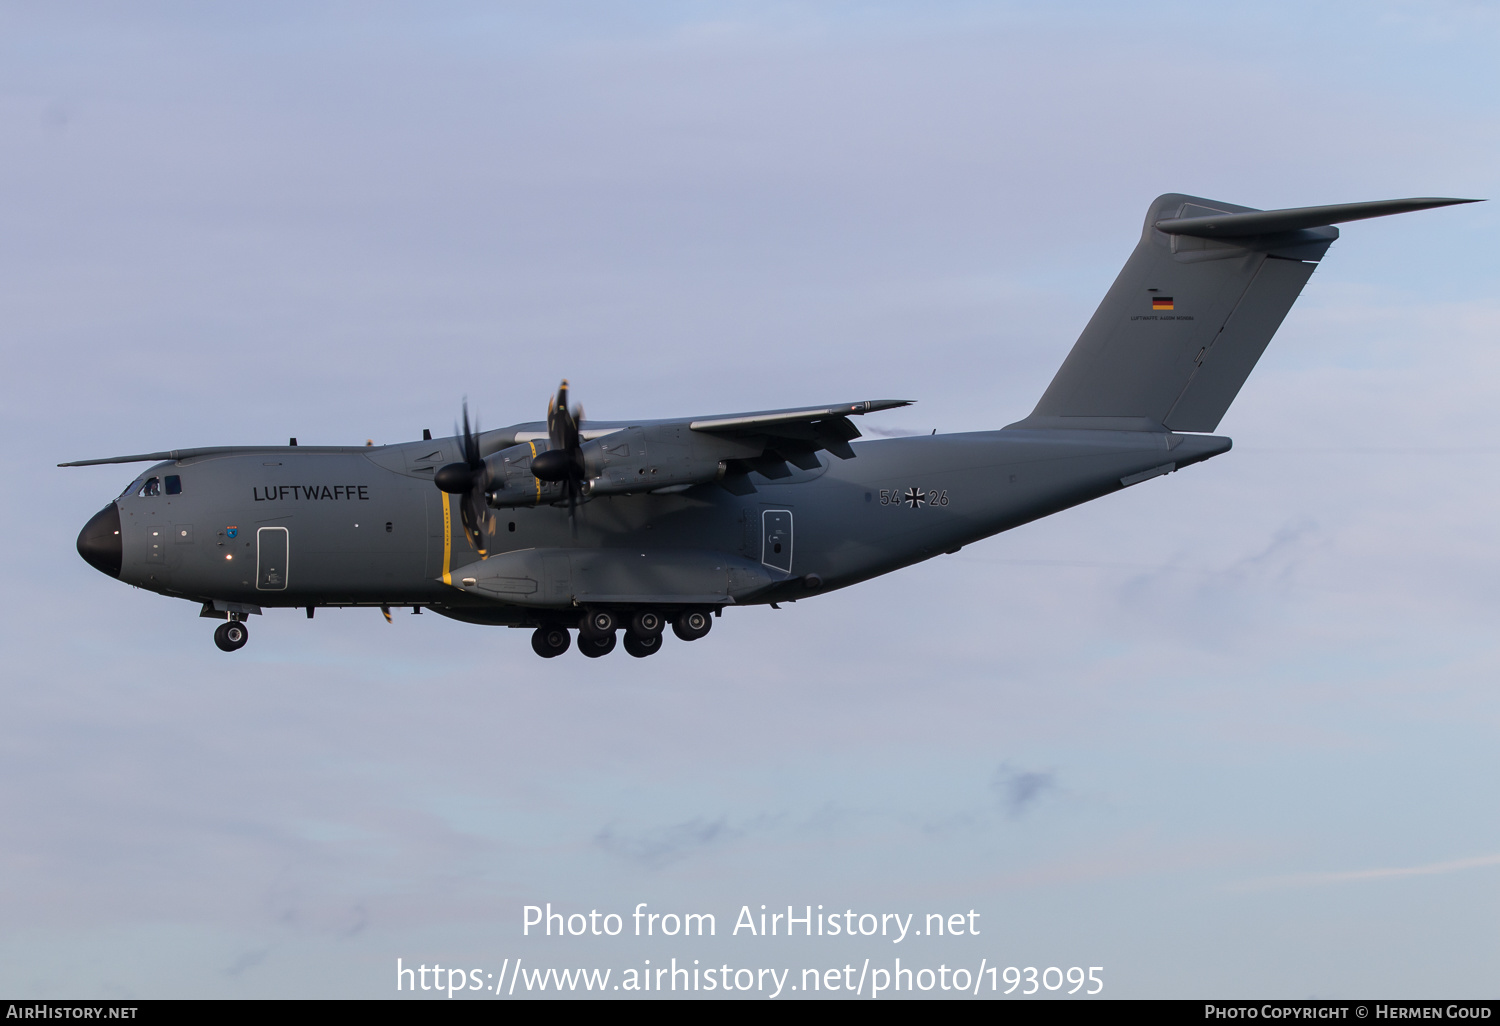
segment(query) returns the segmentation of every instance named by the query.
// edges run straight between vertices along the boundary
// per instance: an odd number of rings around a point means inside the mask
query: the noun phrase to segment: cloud
[[[1242,890],[1334,884],[1439,875],[1472,869],[1500,866],[1500,854],[1489,855],[1406,867],[1390,867],[1289,875],[1246,882],[1235,888]]]
[[[623,832],[613,825],[607,826],[594,837],[595,843],[606,852],[656,869],[679,860],[695,852],[710,848],[741,837],[745,831],[730,826],[725,816],[712,820],[697,817],[674,825],[632,834]]]
[[[268,946],[242,952],[223,971],[226,976],[237,977],[246,971],[263,963],[272,949]]]
[[[1057,786],[1054,773],[1013,769],[1008,763],[1002,763],[992,779],[991,787],[1000,796],[1001,802],[1011,818],[1019,818],[1026,810],[1047,793],[1056,790]]]

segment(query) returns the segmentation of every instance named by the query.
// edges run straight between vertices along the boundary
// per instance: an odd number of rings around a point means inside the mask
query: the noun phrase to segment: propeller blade
[[[564,378],[555,397],[549,401],[547,422],[550,442],[552,447],[570,451],[576,450],[580,443],[580,424],[582,416],[582,407],[576,407],[570,410],[568,406],[569,385]]]
[[[533,459],[532,468],[534,475],[544,481],[561,482],[568,507],[570,524],[575,538],[577,533],[576,512],[582,497],[585,468],[581,445],[582,406],[568,408],[569,386],[565,378],[561,383],[556,395],[549,401],[547,419],[550,448]]]
[[[461,518],[466,536],[477,553],[483,558],[487,557],[490,514],[481,494],[476,488],[464,494],[461,504]]]
[[[434,481],[437,487],[447,493],[460,495],[460,517],[466,538],[482,559],[486,557],[494,520],[485,497],[490,476],[481,454],[478,419],[471,425],[465,397],[462,409],[462,426],[454,425],[460,441],[462,461],[448,464],[436,471]]]
[[[467,408],[466,397],[463,403],[463,455],[466,463],[473,470],[477,470],[482,464],[478,434],[478,422],[476,418],[473,430],[471,432]]]

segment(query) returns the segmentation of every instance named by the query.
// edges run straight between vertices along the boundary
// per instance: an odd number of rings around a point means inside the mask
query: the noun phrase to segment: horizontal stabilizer
[[[1216,214],[1209,216],[1175,217],[1157,221],[1153,227],[1170,235],[1184,235],[1205,238],[1228,238],[1275,234],[1327,226],[1352,221],[1451,205],[1480,202],[1480,200],[1449,198],[1410,198],[1262,211]]]

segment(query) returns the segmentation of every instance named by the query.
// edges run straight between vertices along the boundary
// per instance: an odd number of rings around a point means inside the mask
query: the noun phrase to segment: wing
[[[744,477],[752,470],[772,479],[790,476],[789,464],[803,470],[814,470],[819,465],[816,453],[823,449],[843,460],[856,457],[848,442],[862,434],[849,418],[867,413],[911,405],[912,401],[886,399],[819,407],[770,411],[697,419],[688,422],[689,431],[760,450],[755,455],[727,459],[719,478],[731,491],[742,492],[754,489]]]
[[[678,490],[715,481],[739,495],[756,490],[747,476],[753,471],[774,480],[792,475],[789,465],[808,471],[819,467],[817,453],[823,449],[844,460],[856,456],[848,442],[861,436],[850,417],[911,405],[907,400],[875,400],[852,403],[630,424],[591,422],[580,447],[587,497]],[[552,501],[550,493],[538,488],[530,470],[530,460],[548,447],[543,435],[526,424],[513,432],[517,444],[486,457],[491,469],[491,504],[498,506],[533,505]]]
[[[912,405],[909,400],[871,400],[862,402],[830,406],[771,411],[691,420],[687,426],[694,432],[746,440],[765,439],[765,452],[781,453],[785,460],[807,469],[811,469],[801,457],[806,457],[823,448],[842,459],[851,459],[855,454],[847,443],[861,434],[849,418],[867,413]]]
[[[148,462],[181,461],[206,456],[291,453],[301,455],[311,454],[346,453],[367,454],[372,451],[371,447],[343,446],[220,446],[188,448],[150,453],[57,463],[57,467],[77,467]]]

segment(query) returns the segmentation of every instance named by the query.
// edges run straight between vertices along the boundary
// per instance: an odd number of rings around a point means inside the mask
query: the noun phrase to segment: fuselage
[[[1228,450],[1228,438],[1154,431],[1008,430],[859,441],[850,460],[819,452],[817,467],[776,479],[750,474],[753,490],[738,495],[716,484],[596,498],[581,505],[572,523],[565,509],[550,505],[495,510],[490,552],[481,560],[459,523],[458,499],[433,486],[434,469],[459,457],[456,438],[343,450],[280,447],[196,456],[152,466],[84,530],[79,551],[109,573],[108,521],[118,516],[118,575],[123,582],[223,611],[259,611],[259,607],[414,606],[481,623],[529,625],[576,620],[580,607],[641,605],[752,604],[807,597],[869,579]],[[510,443],[518,429],[510,429],[489,447]],[[84,549],[92,528],[95,556]]]
[[[161,460],[82,529],[77,548],[95,568],[136,586],[203,603],[202,615],[226,618],[214,641],[229,652],[246,644],[244,617],[267,607],[335,605],[411,606],[478,623],[534,625],[533,646],[542,657],[560,655],[577,629],[580,651],[593,658],[610,652],[623,626],[627,653],[640,657],[658,651],[666,623],[684,641],[702,638],[725,606],[791,600],[846,587],[1225,452],[1230,439],[1212,435],[1344,222],[1474,201],[1416,198],[1267,211],[1169,192],[1149,205],[1136,247],[1029,417],[998,431],[861,441],[853,419],[910,405],[909,400],[886,399],[665,421],[582,425],[564,381],[549,406],[547,422],[476,434],[465,423],[461,437],[362,449],[277,447],[186,450],[67,463],[76,466]]]

